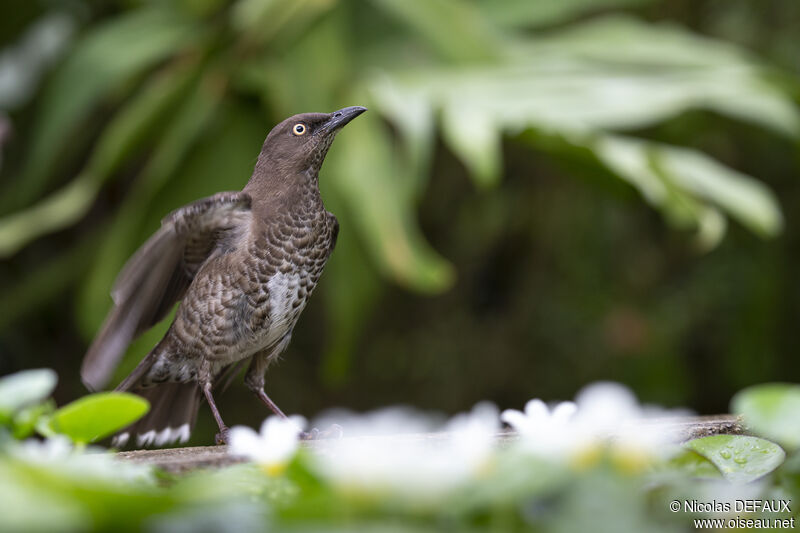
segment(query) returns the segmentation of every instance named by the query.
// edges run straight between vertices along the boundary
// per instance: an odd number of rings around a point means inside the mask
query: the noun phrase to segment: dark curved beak
[[[322,129],[327,132],[335,131],[343,127],[355,118],[367,110],[367,108],[362,106],[350,106],[331,113],[330,118],[327,123],[325,123]]]

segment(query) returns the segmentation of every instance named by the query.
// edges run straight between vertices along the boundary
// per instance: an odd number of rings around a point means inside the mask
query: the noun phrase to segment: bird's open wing
[[[198,270],[220,245],[232,239],[237,232],[245,230],[251,218],[250,196],[242,192],[224,192],[202,199],[178,209],[163,219],[161,228],[132,256],[119,275],[112,290],[114,305],[84,359],[81,371],[82,381],[90,390],[98,390],[106,385],[125,351],[133,338],[165,317],[175,302],[181,299]]]

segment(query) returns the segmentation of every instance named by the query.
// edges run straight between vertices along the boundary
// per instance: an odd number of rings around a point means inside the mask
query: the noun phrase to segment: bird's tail
[[[186,442],[189,438],[197,417],[201,394],[199,387],[195,382],[183,383],[143,384],[148,372],[164,351],[160,342],[114,390],[131,392],[144,398],[150,403],[150,409],[144,416],[115,435],[112,440],[112,446],[124,449],[130,442],[132,447],[163,446],[178,442]]]
[[[201,395],[201,391],[196,383],[167,383],[146,387],[142,386],[142,379],[148,372],[160,353],[158,345],[139,364],[136,368],[115,390],[120,391],[129,391],[142,397],[150,403],[150,409],[146,415],[118,433],[112,440],[112,446],[120,448],[125,447],[131,440],[136,447],[161,446],[179,442],[187,442],[197,417]]]
[[[112,445],[119,448],[124,447],[131,441],[136,447],[163,446],[178,442],[182,443],[188,440],[196,420],[201,398],[201,392],[199,387],[195,382],[189,383],[167,383],[146,388],[134,389],[130,392],[140,395],[150,403],[150,409],[146,415],[123,430],[113,438]]]

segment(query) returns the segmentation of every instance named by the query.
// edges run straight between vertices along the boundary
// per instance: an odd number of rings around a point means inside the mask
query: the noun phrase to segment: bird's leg
[[[284,419],[288,418],[282,411],[267,395],[264,390],[265,380],[264,376],[269,363],[273,356],[277,356],[285,345],[288,344],[288,340],[282,340],[275,349],[260,352],[253,356],[244,379],[246,386],[274,413],[278,416]]]
[[[212,395],[212,384],[210,376],[210,365],[205,361],[198,373],[198,382],[202,389],[219,429],[219,433],[216,435],[215,440],[217,444],[227,444],[228,440],[229,429],[225,424],[216,405]]]
[[[265,373],[271,361],[278,357],[285,349],[289,344],[291,337],[291,333],[284,336],[281,340],[274,348],[260,352],[254,355],[249,366],[244,380],[247,387],[276,415],[283,419],[288,419],[287,415],[271,400],[264,390],[265,380]],[[319,431],[314,427],[310,432],[302,431],[300,436],[304,439],[314,439],[319,435]]]
[[[283,351],[289,342],[290,335],[287,335],[274,349],[260,352],[253,357],[249,367],[245,376],[245,383],[252,392],[278,416],[284,419],[289,419],[282,411],[268,396],[264,390],[265,380],[264,376],[269,363]],[[305,440],[311,440],[322,437],[331,437],[336,438],[341,437],[342,433],[341,427],[337,425],[333,425],[330,429],[320,432],[317,428],[313,428],[309,431],[302,431],[299,436]]]

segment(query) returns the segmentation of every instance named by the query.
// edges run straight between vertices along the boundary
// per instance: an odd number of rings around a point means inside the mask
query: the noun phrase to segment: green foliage
[[[120,461],[100,448],[71,447],[60,435],[43,441],[0,439],[0,529],[18,531],[71,531],[208,529],[217,530],[435,531],[444,529],[462,531],[603,531],[649,533],[680,531],[689,526],[692,518],[721,516],[708,510],[686,511],[683,502],[714,502],[731,505],[744,500],[792,500],[800,498],[800,473],[796,453],[785,454],[779,446],[756,436],[720,435],[691,440],[675,453],[667,442],[654,455],[637,446],[636,434],[627,433],[598,446],[599,442],[568,457],[556,449],[554,455],[535,455],[522,441],[493,448],[475,473],[450,486],[411,470],[433,467],[438,476],[460,475],[460,470],[440,470],[426,459],[396,473],[375,461],[385,456],[366,447],[355,472],[345,469],[332,478],[321,468],[325,455],[301,449],[282,470],[255,464],[243,464],[216,470],[200,470],[174,478],[150,467]],[[70,433],[83,443],[121,420],[127,407],[120,397],[91,395],[58,411],[50,424],[70,427]],[[754,518],[791,518],[777,508],[774,513],[728,514]],[[4,378],[6,391],[9,383],[36,383],[25,373]],[[794,413],[785,409],[780,415],[766,411],[774,423],[792,421]],[[77,417],[88,417],[99,421],[79,428]],[[376,438],[372,445],[382,447],[390,442]],[[347,460],[337,453],[329,461]],[[469,449],[473,442],[456,443]],[[748,397],[754,388],[736,397]],[[758,413],[748,419],[758,421]]]
[[[514,27],[532,27],[550,25],[568,21],[578,16],[597,11],[618,7],[637,7],[648,4],[653,3],[653,0],[544,0],[537,2],[531,2],[527,0],[506,0],[502,9],[498,9],[493,0],[477,0],[476,2],[483,14],[501,26]]]
[[[88,395],[56,410],[52,401],[48,399],[56,385],[57,379],[55,372],[49,369],[23,371],[0,378],[0,441],[7,431],[15,439],[25,439],[35,432],[48,437],[63,436],[78,444],[83,445],[97,441],[109,436],[143,416],[149,409],[149,403],[140,397],[129,393],[112,392],[98,393]]]
[[[762,438],[738,435],[715,435],[692,440],[685,446],[702,455],[714,464],[726,479],[732,482],[743,483],[749,482],[759,478],[771,472],[783,463],[786,453],[777,445]]]
[[[79,399],[57,410],[48,421],[48,428],[56,433],[64,435],[74,442],[81,444],[85,444],[97,441],[109,436],[140,418],[149,410],[149,403],[139,396],[130,393],[112,392],[92,394]]]
[[[743,416],[747,426],[757,433],[775,441],[791,450],[797,450],[800,446],[800,385],[773,383],[757,385],[746,389],[735,395],[731,402],[731,411]]]
[[[175,17],[169,9],[145,7],[120,17],[85,34],[60,67],[42,94],[42,105],[24,172],[15,194],[6,200],[25,205],[42,192],[50,176],[58,156],[64,153],[80,121],[94,109],[102,99],[110,96],[129,80],[183,47],[187,46],[194,33],[186,17]],[[85,191],[77,197],[90,194]]]
[[[703,455],[693,450],[694,445],[690,442],[684,447],[687,448],[670,460],[670,467],[682,472],[693,478],[700,479],[717,479],[722,478],[722,474],[717,466]]]
[[[425,143],[426,123],[409,126],[405,102],[414,102],[413,117],[428,117],[440,110],[444,138],[470,169],[478,185],[496,184],[501,174],[501,134],[535,128],[540,136],[557,137],[573,147],[589,148],[600,163],[636,188],[647,202],[661,209],[678,227],[699,227],[707,247],[715,245],[723,235],[720,208],[759,234],[774,235],[781,229],[781,215],[775,196],[761,184],[714,161],[698,152],[618,135],[608,131],[648,126],[694,107],[711,108],[720,113],[756,122],[793,137],[800,133],[800,114],[787,95],[765,81],[763,70],[737,50],[669,27],[646,25],[628,18],[606,18],[542,38],[509,44],[503,61],[444,70],[417,71],[382,76],[372,88],[381,109],[400,124],[410,146]],[[545,150],[559,149],[551,142],[535,142],[540,138],[532,134],[524,137]],[[649,68],[636,68],[644,62]]]

